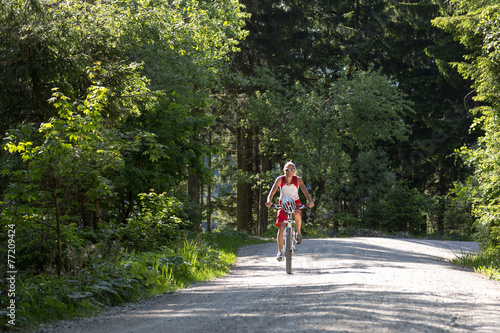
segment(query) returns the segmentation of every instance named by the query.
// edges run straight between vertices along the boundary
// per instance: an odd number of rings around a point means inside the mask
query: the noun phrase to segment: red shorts
[[[280,210],[277,211],[276,223],[276,227],[277,225],[279,228],[279,224],[287,220],[288,216],[286,212],[280,209]],[[295,201],[296,205],[297,206],[301,205],[300,201],[299,199]],[[279,202],[280,206],[281,204],[281,199]],[[302,211],[300,211],[300,214],[302,214]]]

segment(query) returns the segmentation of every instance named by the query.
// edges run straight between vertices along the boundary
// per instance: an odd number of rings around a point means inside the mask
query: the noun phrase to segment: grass
[[[496,255],[483,252],[479,254],[475,255],[471,254],[466,254],[452,261],[452,263],[465,268],[471,269],[478,273],[482,274],[486,276],[490,279],[500,281],[500,258]]]
[[[225,275],[236,261],[238,249],[242,246],[264,242],[233,230],[224,230],[220,232],[200,234],[157,249],[153,252],[124,252],[112,260],[103,259],[92,262],[76,274],[58,277],[46,275],[18,278],[16,294],[16,315],[15,326],[9,325],[6,309],[7,305],[7,296],[0,293],[0,331],[29,331],[38,327],[41,323],[84,316],[93,315],[108,307],[128,302],[136,302],[156,295],[175,291],[196,282],[205,281]]]

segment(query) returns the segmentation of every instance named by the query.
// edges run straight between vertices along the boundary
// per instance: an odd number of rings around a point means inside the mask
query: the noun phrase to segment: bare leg
[[[284,228],[284,224],[282,221],[280,224],[279,222],[279,227],[278,231],[277,236],[278,252],[281,253],[283,248],[283,238]]]
[[[302,221],[301,216],[301,212],[300,210],[296,210],[294,216],[296,227],[297,233],[300,234],[301,234],[301,223]]]

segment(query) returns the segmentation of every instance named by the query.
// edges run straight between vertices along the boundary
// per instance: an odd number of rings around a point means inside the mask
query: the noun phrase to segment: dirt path
[[[101,332],[105,333],[148,332],[191,332],[337,332],[500,332],[500,283],[486,279],[480,275],[458,268],[444,261],[466,252],[477,251],[477,244],[470,242],[452,242],[374,238],[348,238],[344,239],[305,239],[293,260],[293,275],[285,274],[284,262],[278,263],[274,256],[276,251],[275,244],[251,245],[241,250],[238,262],[229,276],[195,286],[173,294],[161,296],[140,304],[114,309],[95,318],[60,323],[52,328],[45,328],[42,332]]]

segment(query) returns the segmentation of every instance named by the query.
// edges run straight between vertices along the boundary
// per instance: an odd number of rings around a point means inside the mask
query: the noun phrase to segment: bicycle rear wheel
[[[288,226],[285,230],[285,246],[286,266],[286,272],[291,275],[292,263],[292,229]]]

